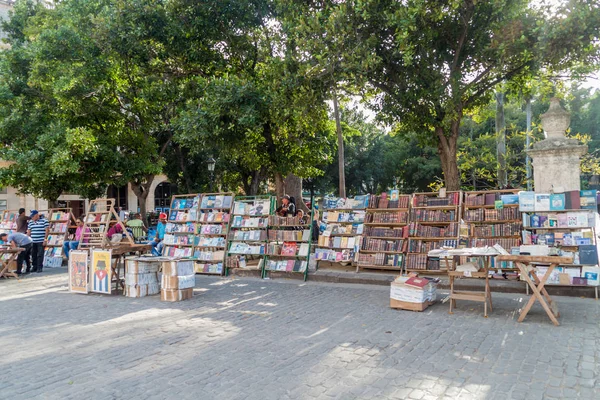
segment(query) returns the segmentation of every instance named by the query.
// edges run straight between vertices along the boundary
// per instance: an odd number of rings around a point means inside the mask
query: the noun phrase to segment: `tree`
[[[405,127],[400,131],[418,133],[424,142],[430,141],[437,146],[447,188],[454,191],[460,188],[460,179],[457,161],[458,142],[461,122],[464,115],[474,108],[488,102],[493,87],[503,81],[534,73],[545,63],[567,68],[575,57],[581,59],[597,52],[598,25],[592,23],[597,20],[598,10],[591,1],[571,2],[567,7],[570,12],[566,15],[559,13],[557,18],[549,18],[541,11],[528,7],[529,1],[508,0],[492,2],[466,0],[411,0],[404,2],[389,0],[355,0],[342,2],[332,1],[295,2],[303,10],[299,15],[298,32],[307,43],[332,40],[328,36],[335,36],[344,53],[337,70],[344,75],[351,75],[358,85],[363,82],[379,96],[374,106],[384,121]],[[328,58],[320,53],[312,58],[316,64]],[[564,26],[569,26],[569,34],[564,35]]]
[[[498,188],[506,188],[508,183],[506,159],[506,127],[504,111],[505,92],[501,89],[495,93],[496,103],[496,119],[495,123],[497,146],[497,153],[496,151],[498,167]]]

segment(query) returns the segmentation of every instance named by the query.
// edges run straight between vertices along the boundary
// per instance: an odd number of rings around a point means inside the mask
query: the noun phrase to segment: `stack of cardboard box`
[[[193,289],[195,285],[194,260],[171,260],[162,262],[161,295],[161,301],[166,301],[173,302],[180,301],[192,298],[193,294]]]
[[[132,257],[125,260],[126,265],[125,282],[125,295],[128,297],[141,297],[158,294],[160,290],[158,278],[158,273],[162,260],[158,258],[144,257]]]

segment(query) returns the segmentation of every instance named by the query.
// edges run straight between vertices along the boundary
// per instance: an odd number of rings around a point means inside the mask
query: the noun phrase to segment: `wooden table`
[[[119,263],[123,260],[126,255],[133,253],[137,253],[141,254],[151,250],[151,245],[147,244],[137,244],[123,243],[115,246],[107,247],[106,250],[111,250],[112,264],[111,262],[112,276],[114,277],[115,285],[115,289],[118,293],[119,285],[123,291],[124,290],[125,284],[121,279],[119,275]]]
[[[0,277],[4,276],[4,277],[8,278],[9,277],[13,277],[18,278],[18,275],[14,272],[9,272],[9,269],[11,262],[15,261],[20,253],[26,249],[20,248],[0,248]],[[5,258],[5,255],[9,256]]]
[[[563,264],[570,264],[574,261],[572,257],[552,256],[537,256],[515,255],[501,255],[496,258],[497,261],[503,261],[514,262],[520,272],[520,276],[527,282],[532,291],[532,296],[521,312],[517,322],[522,322],[529,311],[535,302],[538,300],[554,325],[558,326],[559,323],[557,319],[560,315],[556,304],[549,295],[545,288],[546,282],[552,273],[556,266]],[[548,264],[548,270],[540,280],[534,271],[535,267],[531,264]]]
[[[453,308],[456,308],[456,300],[464,300],[480,302],[484,302],[484,317],[487,317],[488,304],[491,312],[492,310],[492,303],[491,292],[489,284],[489,271],[491,258],[498,254],[471,254],[467,253],[463,254],[457,254],[455,252],[451,254],[453,256],[452,267],[448,272],[450,287],[450,304],[449,313],[453,315]],[[484,292],[468,291],[456,291],[454,288],[454,280],[457,278],[485,278],[485,283]],[[483,258],[484,260],[484,271],[471,272],[470,274],[460,271],[456,271],[456,257]]]

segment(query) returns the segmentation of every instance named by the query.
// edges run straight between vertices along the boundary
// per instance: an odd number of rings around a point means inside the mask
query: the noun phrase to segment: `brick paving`
[[[387,287],[252,279],[225,279],[198,275],[194,299],[178,303],[160,303],[158,296],[136,299],[113,296],[68,294],[65,269],[14,280],[0,280],[0,399],[9,399],[329,399],[600,399],[600,302],[590,299],[559,297],[557,301],[561,312],[561,327],[554,327],[537,304],[523,324],[515,321],[525,298],[522,294],[494,294],[494,310],[486,320],[480,303],[459,302],[455,315],[448,315],[447,303],[438,304],[422,313],[390,310]]]

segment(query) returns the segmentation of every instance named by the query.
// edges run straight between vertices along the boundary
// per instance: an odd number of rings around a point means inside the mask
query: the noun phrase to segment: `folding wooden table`
[[[514,262],[520,272],[521,279],[525,279],[532,291],[532,296],[521,312],[517,322],[522,322],[529,311],[535,302],[538,300],[554,325],[558,326],[559,323],[557,319],[560,315],[556,304],[549,295],[544,286],[551,275],[556,266],[563,264],[570,264],[574,261],[572,257],[554,256],[537,256],[515,255],[501,255],[496,257],[496,261],[503,261]],[[543,277],[539,279],[532,264],[548,264],[548,269]]]
[[[17,278],[19,276],[14,272],[9,272],[9,269],[11,262],[15,261],[20,253],[25,250],[22,248],[0,248],[0,277],[4,276],[4,277],[8,278],[9,277],[13,277]]]
[[[454,251],[449,255],[453,256],[452,267],[448,272],[450,287],[450,306],[449,313],[453,314],[453,308],[456,308],[456,300],[464,300],[480,302],[484,302],[484,317],[487,317],[488,304],[491,312],[492,310],[492,303],[491,292],[489,284],[489,271],[491,258],[497,255],[499,253],[474,254],[465,250],[465,254],[460,254],[456,251]],[[484,270],[480,271],[467,273],[460,271],[456,271],[456,257],[467,257],[471,258],[480,257],[484,259]],[[485,280],[484,292],[470,291],[458,291],[454,289],[454,282],[455,278],[484,278]]]

